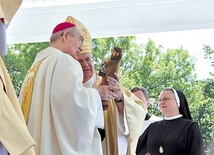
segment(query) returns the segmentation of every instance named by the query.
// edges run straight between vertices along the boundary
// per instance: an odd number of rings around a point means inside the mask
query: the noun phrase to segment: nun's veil
[[[191,116],[188,104],[186,97],[183,93],[182,91],[178,90],[176,90],[177,93],[180,100],[180,105],[179,110],[180,114],[182,114],[184,118],[191,119],[192,121],[192,116]]]
[[[192,121],[192,116],[191,116],[188,104],[186,97],[183,93],[182,91],[174,89],[175,88],[164,88],[166,89],[162,90],[162,92],[166,90],[168,90],[172,91],[175,97],[175,99],[178,105],[179,109],[179,113],[183,115],[184,118],[191,119]]]

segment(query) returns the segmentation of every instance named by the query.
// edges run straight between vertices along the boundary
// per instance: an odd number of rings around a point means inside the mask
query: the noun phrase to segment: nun
[[[203,140],[198,124],[192,120],[187,100],[185,96],[182,91],[171,88],[166,88],[160,93],[158,101],[158,106],[161,112],[164,116],[164,120],[150,124],[138,141],[138,146],[136,152],[137,155],[205,155]]]

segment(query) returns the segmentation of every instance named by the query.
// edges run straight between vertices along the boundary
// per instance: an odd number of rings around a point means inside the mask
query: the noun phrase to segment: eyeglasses
[[[173,98],[161,98],[163,99],[158,99],[159,104],[160,102],[164,102],[168,101],[172,99],[175,99]]]
[[[79,36],[71,34],[72,36],[77,38],[78,39],[80,44],[82,45],[84,40],[85,39],[81,36]]]
[[[81,65],[84,61],[88,63],[93,61],[93,57],[87,57],[87,58],[79,60],[78,60]]]
[[[82,45],[84,41],[84,38],[81,36],[79,36],[72,34],[69,32],[70,35],[77,38],[78,39],[80,44]],[[63,31],[62,34],[59,35],[62,36],[64,32]]]
[[[79,41],[80,45],[82,45],[84,41],[84,38],[81,36],[79,36],[69,33],[71,36],[76,37]]]

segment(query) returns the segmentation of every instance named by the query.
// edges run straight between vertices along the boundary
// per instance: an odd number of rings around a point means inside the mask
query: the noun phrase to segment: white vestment
[[[139,135],[140,135],[140,131],[142,130],[142,125],[144,121],[143,118],[145,117],[146,113],[146,108],[145,108],[143,103],[133,94],[128,90],[123,87],[121,87],[124,97],[124,115],[123,119],[121,115],[120,115],[116,105],[115,104],[117,103],[110,104],[110,107],[114,105],[116,113],[116,123],[117,127],[114,128],[117,130],[117,137],[118,153],[114,153],[114,154],[121,155],[134,155]],[[84,83],[85,88],[86,87],[94,87],[101,84],[100,83],[101,77],[96,74],[98,73],[95,73],[88,81]],[[106,138],[105,138],[102,143],[103,143],[103,151],[104,155],[109,155],[109,153],[107,153],[107,146]],[[115,118],[111,115],[111,119]],[[109,109],[104,112],[108,112]],[[110,135],[114,137],[116,135]],[[108,124],[111,125],[113,124]],[[112,149],[114,148],[109,148]]]
[[[104,126],[102,106],[101,100],[99,94],[95,88],[85,88],[82,83],[83,75],[81,67],[78,61],[74,60],[70,55],[64,53],[59,50],[49,46],[49,48],[45,49],[38,54],[32,66],[41,60],[43,60],[37,72],[33,89],[30,110],[27,124],[29,131],[36,142],[35,150],[37,155],[102,155],[102,149],[99,132],[97,128],[103,128]],[[24,84],[23,84],[19,101],[22,102],[23,94]]]
[[[154,122],[163,120],[163,118],[155,116],[156,115],[151,115],[151,117],[147,120],[144,121],[143,126],[141,133],[143,134],[143,133],[150,124]]]

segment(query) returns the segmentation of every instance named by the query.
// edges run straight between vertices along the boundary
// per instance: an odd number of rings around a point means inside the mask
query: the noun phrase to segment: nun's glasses
[[[159,104],[161,102],[165,102],[172,99],[176,99],[174,98],[168,98],[164,97],[166,98],[158,99]]]

